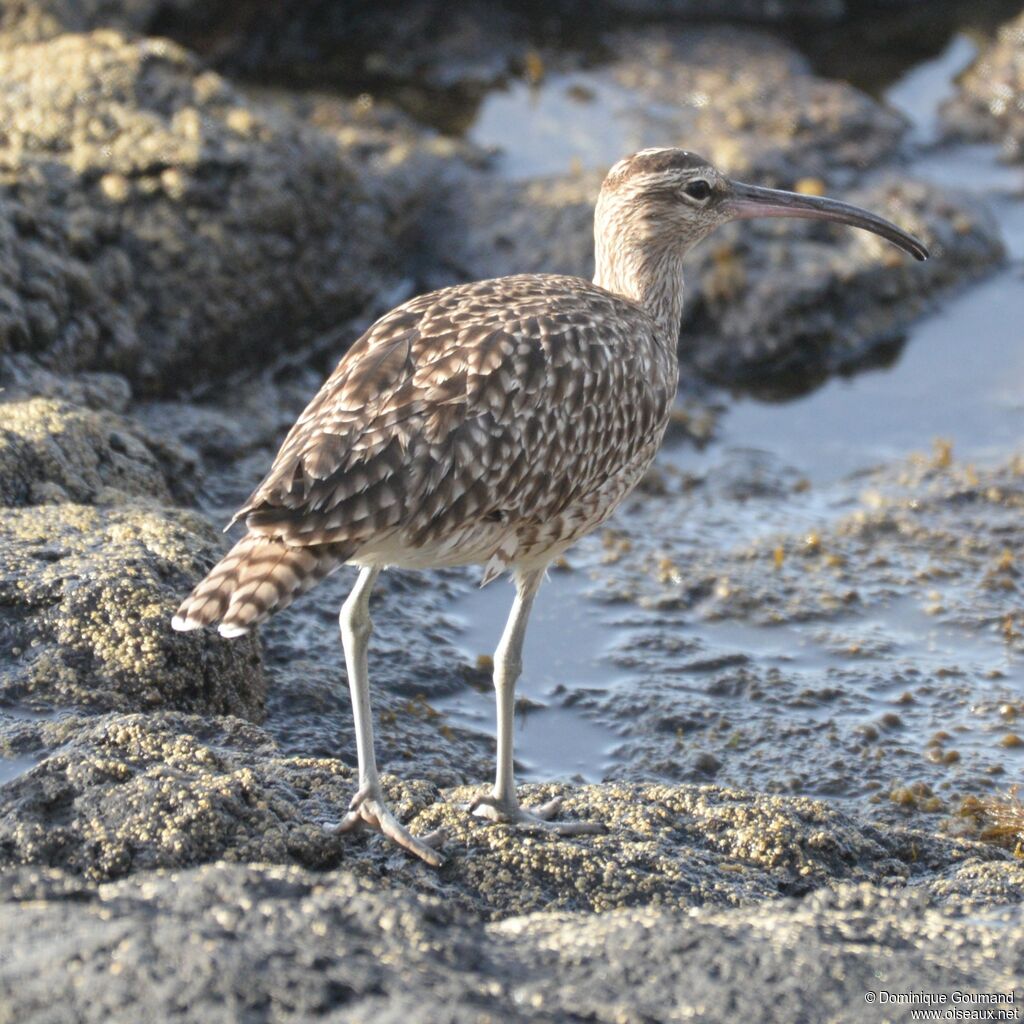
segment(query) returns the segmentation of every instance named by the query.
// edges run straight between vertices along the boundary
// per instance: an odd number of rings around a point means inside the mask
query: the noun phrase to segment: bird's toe
[[[556,815],[560,812],[563,802],[562,797],[557,797],[541,805],[530,808],[522,808],[515,799],[501,799],[491,794],[483,794],[474,798],[467,808],[471,814],[494,822],[526,827],[540,828],[562,836],[602,834],[607,830],[603,824],[594,822],[556,820]]]
[[[397,820],[380,795],[369,790],[365,792],[361,789],[353,799],[351,808],[337,827],[338,833],[346,833],[368,827],[380,833],[394,843],[433,867],[440,867],[446,858],[438,851],[448,837],[444,829],[438,829],[417,838]]]

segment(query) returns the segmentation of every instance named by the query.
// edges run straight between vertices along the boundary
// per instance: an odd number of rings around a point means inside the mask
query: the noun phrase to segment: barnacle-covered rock
[[[190,468],[184,454],[172,464],[162,460],[158,452],[175,453],[174,447],[147,436],[132,420],[114,413],[92,410],[57,400],[38,398],[0,403],[0,505],[19,506],[69,501],[87,504],[115,504],[143,496],[170,503],[172,490],[182,491]]]
[[[389,219],[380,202],[369,196],[336,140],[276,108],[255,105],[168,40],[132,39],[107,30],[0,49],[0,343],[0,349],[29,353],[59,370],[100,369],[121,371],[140,392],[167,393],[296,345],[352,316],[376,297],[388,275]]]
[[[92,507],[67,502],[6,510],[0,521],[0,702],[33,708],[152,709],[164,707],[261,718],[265,698],[261,658],[254,637],[228,644],[214,635],[174,633],[169,622],[180,596],[213,564],[216,547],[209,528],[196,514],[147,506]]]
[[[947,132],[951,137],[976,141],[998,142],[1005,158],[1017,162],[1024,160],[1024,13],[1001,27],[996,40],[981,53],[974,63],[958,80],[958,93],[943,106],[942,116]]]

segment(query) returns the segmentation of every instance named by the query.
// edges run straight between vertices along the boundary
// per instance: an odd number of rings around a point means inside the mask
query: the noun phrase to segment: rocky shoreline
[[[354,749],[334,619],[347,582],[341,577],[243,642],[169,630],[174,605],[224,548],[216,531],[261,472],[292,418],[363,324],[407,295],[458,280],[531,270],[589,273],[592,206],[601,165],[523,177],[505,175],[497,155],[424,125],[388,102],[289,87],[280,68],[321,56],[314,32],[271,45],[269,27],[195,3],[70,4],[52,0],[12,5],[0,20],[0,1021],[271,1020],[590,1021],[894,1019],[863,996],[876,990],[1021,990],[1024,869],[1012,842],[990,843],[957,812],[1013,781],[1012,721],[1024,706],[1013,679],[950,680],[951,699],[977,700],[993,741],[984,756],[942,761],[957,739],[939,740],[926,761],[899,730],[921,728],[939,705],[932,689],[874,719],[852,697],[863,662],[809,690],[800,674],[715,658],[681,633],[697,623],[816,624],[832,650],[865,643],[844,612],[943,588],[935,617],[965,632],[1004,631],[1008,652],[1021,651],[1018,566],[1023,480],[1019,455],[980,470],[938,450],[932,459],[890,464],[837,492],[843,510],[812,540],[799,528],[724,548],[702,531],[760,492],[789,502],[802,488],[782,470],[689,478],[659,470],[610,526],[570,558],[606,602],[650,612],[643,639],[615,656],[645,681],[639,690],[572,694],[574,711],[617,732],[616,762],[604,781],[526,787],[608,827],[599,838],[526,837],[468,818],[463,807],[490,771],[490,736],[450,722],[432,705],[481,683],[449,612],[476,584],[467,573],[387,574],[375,612],[373,680],[381,757],[394,810],[418,832],[445,827],[450,860],[437,874],[370,837],[332,833],[353,788]],[[686,140],[740,177],[852,197],[920,233],[936,257],[923,266],[897,260],[873,238],[803,224],[734,229],[694,255],[681,346],[691,402],[679,433],[706,440],[727,398],[712,389],[797,374],[816,378],[869,363],[925,310],[1007,260],[998,222],[982,200],[908,177],[908,125],[903,116],[846,83],[820,77],[791,45],[757,27],[686,26],[687,3],[653,29],[647,4],[610,3],[591,82],[615,92],[620,129],[638,144]],[[948,139],[987,139],[1016,161],[1024,45],[1019,20],[1002,29],[942,111]],[[554,75],[595,59],[510,32],[488,49],[467,31],[433,40],[413,71],[394,61],[388,74],[470,94],[516,73],[530,46]],[[743,21],[770,25],[780,10],[841,23],[844,3],[747,3]],[[795,727],[790,715],[809,701],[826,703],[840,724],[815,732]],[[818,785],[837,800],[810,799],[791,755],[796,743]],[[903,663],[880,646],[871,669],[890,687]],[[308,26],[336,25],[326,5],[310,4]],[[404,28],[433,23],[437,5],[422,3]],[[697,493],[713,511],[681,524]],[[527,8],[508,3],[500,16],[513,27]]]

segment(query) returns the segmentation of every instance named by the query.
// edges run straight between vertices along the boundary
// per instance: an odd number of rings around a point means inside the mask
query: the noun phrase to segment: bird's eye
[[[697,179],[686,185],[684,191],[690,197],[697,200],[706,200],[711,194],[712,190],[710,184],[705,180],[701,179]]]

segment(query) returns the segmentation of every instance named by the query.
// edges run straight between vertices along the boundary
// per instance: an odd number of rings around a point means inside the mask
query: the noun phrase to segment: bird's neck
[[[614,239],[608,240],[598,236],[596,243],[596,266],[594,284],[639,304],[657,324],[659,337],[674,350],[678,340],[684,302],[682,252],[675,250],[653,250],[649,247],[623,245]]]

